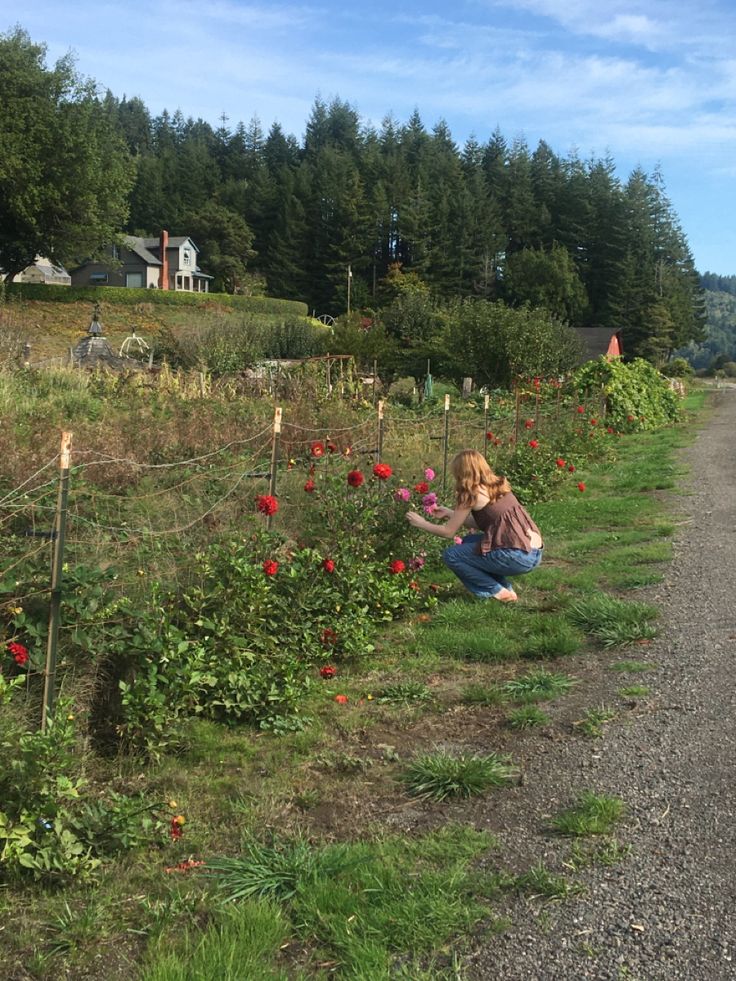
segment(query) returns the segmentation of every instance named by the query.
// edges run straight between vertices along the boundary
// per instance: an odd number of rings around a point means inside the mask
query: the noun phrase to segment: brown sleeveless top
[[[494,502],[471,512],[480,531],[484,532],[484,539],[481,543],[480,552],[485,553],[493,549],[504,548],[519,549],[529,553],[532,549],[528,532],[532,531],[541,536],[538,528],[525,509],[511,491]]]

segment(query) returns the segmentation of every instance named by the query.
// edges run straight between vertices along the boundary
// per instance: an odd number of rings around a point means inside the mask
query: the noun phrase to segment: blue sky
[[[73,49],[78,69],[118,95],[140,96],[155,115],[166,107],[217,124],[224,111],[231,126],[258,115],[266,131],[274,120],[300,138],[316,95],[350,101],[365,121],[377,124],[390,112],[401,123],[417,108],[427,128],[445,118],[458,144],[473,134],[483,143],[497,126],[508,140],[523,135],[532,149],[541,138],[563,157],[574,148],[582,158],[611,154],[623,180],[637,164],[649,172],[660,164],[668,193],[690,243],[699,270],[736,275],[736,9],[731,0],[479,0],[384,2],[251,3],[246,0],[129,0],[125,3],[80,0],[68,5],[42,0],[23,6],[0,0],[0,33],[20,22],[34,40],[47,43],[49,62]]]

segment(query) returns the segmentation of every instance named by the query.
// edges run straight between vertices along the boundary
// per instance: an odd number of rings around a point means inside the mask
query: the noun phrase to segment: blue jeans
[[[479,534],[465,536],[462,543],[451,546],[445,549],[442,554],[443,561],[471,593],[482,598],[490,598],[503,589],[511,589],[512,585],[508,576],[528,573],[540,564],[542,557],[542,549],[533,549],[527,552],[520,549],[500,548],[481,555],[478,549],[484,536]]]

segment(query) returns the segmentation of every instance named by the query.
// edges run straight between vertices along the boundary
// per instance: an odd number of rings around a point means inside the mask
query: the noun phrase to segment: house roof
[[[179,247],[188,242],[189,242],[196,252],[200,251],[189,236],[171,236],[168,240],[168,247]],[[149,249],[160,247],[160,239],[157,237],[149,237],[141,239],[145,247]]]
[[[578,338],[581,340],[586,360],[592,360],[606,354],[613,337],[620,336],[620,331],[616,331],[609,328],[595,327],[578,327],[573,329]]]
[[[150,265],[162,266],[161,262],[147,247],[147,242],[158,242],[154,239],[150,240],[141,238],[136,236],[127,236],[125,240],[127,247],[137,255],[146,263]]]

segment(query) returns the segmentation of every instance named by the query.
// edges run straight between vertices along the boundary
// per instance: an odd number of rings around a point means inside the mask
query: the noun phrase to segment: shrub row
[[[109,287],[62,287],[43,284],[7,284],[4,288],[7,295],[12,298],[69,303],[81,301],[99,301],[116,305],[131,306],[141,303],[200,307],[215,306],[228,306],[244,312],[263,313],[286,316],[306,316],[309,310],[304,302],[259,296],[245,296],[220,293],[195,293],[137,288]]]

